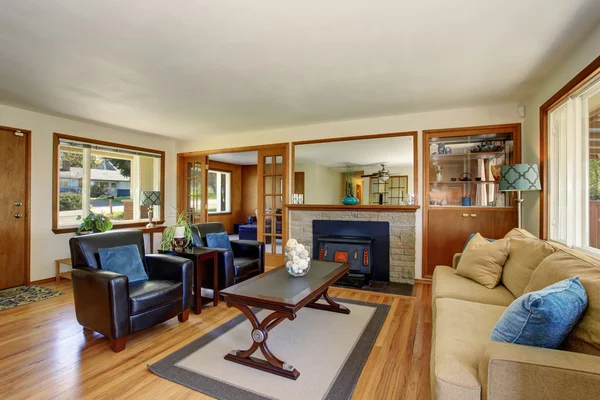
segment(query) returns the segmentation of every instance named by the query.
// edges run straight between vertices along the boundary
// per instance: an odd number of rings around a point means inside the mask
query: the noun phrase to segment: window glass
[[[231,196],[230,192],[231,184],[231,173],[222,171],[209,170],[208,177],[208,214],[231,212]]]

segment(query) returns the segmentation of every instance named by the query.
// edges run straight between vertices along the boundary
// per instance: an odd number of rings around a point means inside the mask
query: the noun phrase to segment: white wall
[[[517,103],[492,106],[439,111],[354,120],[286,128],[282,129],[254,132],[249,132],[225,136],[221,135],[202,137],[195,141],[179,142],[178,147],[178,152],[194,151],[287,142],[334,137],[342,137],[394,132],[419,131],[418,151],[420,156],[423,150],[422,141],[422,130],[459,127],[524,122],[517,115]],[[415,273],[417,278],[422,277],[422,211],[418,210],[416,216],[416,250]],[[419,157],[419,182],[423,182],[423,176],[422,157]],[[421,186],[417,191],[419,200],[423,198],[423,191]]]
[[[342,194],[342,176],[340,171],[332,169],[316,163],[300,163],[295,165],[294,172],[304,172],[304,204],[339,204],[341,199],[346,194]]]
[[[541,84],[530,100],[526,102],[527,112],[524,126],[523,145],[523,158],[525,162],[539,163],[540,157],[539,117],[540,107],[551,97],[596,58],[600,55],[600,24],[571,54],[565,57],[565,61],[554,70]],[[525,200],[524,204],[523,223],[525,229],[537,235],[539,234],[539,193],[528,192],[524,196]]]
[[[171,138],[148,134],[115,129],[93,124],[80,122],[0,105],[0,125],[32,131],[31,210],[31,264],[30,277],[31,281],[53,277],[55,273],[54,260],[69,257],[68,239],[74,234],[53,234],[52,229],[52,179],[53,133],[55,132],[161,150],[166,151],[165,208],[167,217],[171,216],[176,205],[176,141]],[[155,235],[155,240],[159,239],[161,235]]]

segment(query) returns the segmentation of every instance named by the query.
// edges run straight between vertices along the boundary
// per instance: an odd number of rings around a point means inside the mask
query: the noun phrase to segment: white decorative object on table
[[[287,271],[293,276],[303,276],[309,271],[311,262],[309,249],[308,249],[302,244],[298,243],[296,239],[290,238],[285,246],[285,263]]]

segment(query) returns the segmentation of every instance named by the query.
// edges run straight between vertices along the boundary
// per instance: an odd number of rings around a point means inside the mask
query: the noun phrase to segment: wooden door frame
[[[28,287],[31,283],[30,278],[30,258],[31,236],[31,220],[30,216],[31,212],[31,140],[32,131],[28,130],[4,126],[0,126],[1,130],[9,131],[14,133],[18,132],[23,133],[26,138],[26,178],[25,197],[24,201],[25,205],[24,209],[25,219],[25,255],[24,259],[25,267],[25,283]]]
[[[427,265],[428,238],[429,234],[428,230],[429,204],[427,193],[429,189],[429,169],[430,157],[428,144],[430,137],[455,137],[482,134],[505,133],[509,131],[513,133],[513,158],[515,163],[520,163],[522,155],[521,142],[521,135],[522,123],[508,124],[480,126],[427,130],[423,130],[422,140],[423,162],[423,212],[422,219],[423,223],[422,228],[422,276],[425,278],[431,278],[433,273],[430,275],[426,275],[428,269]],[[477,210],[477,207],[470,207],[469,209]],[[516,204],[512,207],[516,211]]]
[[[540,238],[544,240],[548,240],[548,215],[549,209],[548,205],[549,199],[549,194],[547,189],[548,175],[548,167],[547,163],[548,157],[548,133],[549,123],[548,119],[550,110],[587,83],[593,76],[600,72],[600,56],[598,56],[572,79],[547,100],[540,108],[539,114],[540,165],[541,181],[539,227],[540,231]]]

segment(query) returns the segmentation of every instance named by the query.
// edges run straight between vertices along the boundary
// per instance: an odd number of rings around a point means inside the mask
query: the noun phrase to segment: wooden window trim
[[[548,167],[547,163],[548,157],[548,131],[549,125],[548,121],[549,111],[588,82],[594,76],[600,72],[600,56],[598,56],[572,79],[547,100],[540,108],[539,123],[540,147],[540,160],[541,182],[542,189],[540,195],[540,219],[539,223],[541,239],[548,240],[549,195],[546,184],[548,181]]]
[[[59,186],[58,172],[59,174],[59,142],[61,139],[85,142],[93,145],[108,146],[130,150],[156,154],[161,156],[161,165],[160,190],[163,200],[163,208],[161,214],[162,219],[154,222],[159,225],[165,222],[164,216],[165,204],[165,152],[160,150],[140,147],[117,143],[64,134],[55,132],[53,135],[53,151],[52,184],[52,230],[55,234],[72,233],[77,232],[77,227],[58,227],[58,220],[59,215],[58,208]],[[148,223],[144,221],[133,221],[135,222],[113,223],[113,230],[118,229],[144,227]]]

